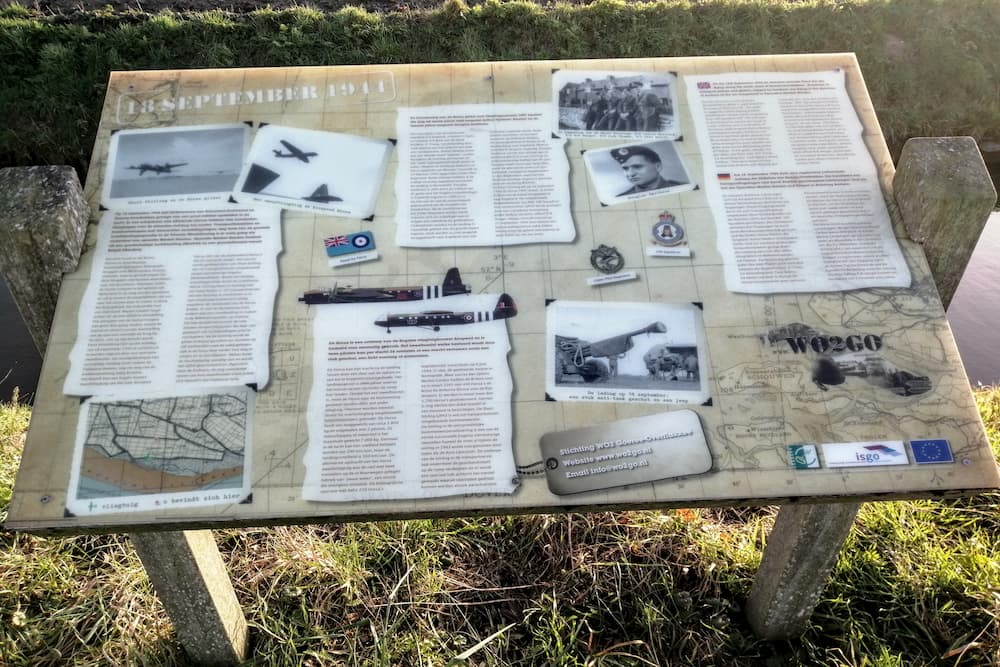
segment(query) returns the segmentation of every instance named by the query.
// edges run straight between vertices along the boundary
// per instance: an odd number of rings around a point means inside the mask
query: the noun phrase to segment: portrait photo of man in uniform
[[[618,197],[644,192],[683,185],[680,181],[664,178],[661,173],[663,168],[662,160],[657,152],[644,146],[628,146],[612,150],[612,155],[619,163],[627,180],[632,184],[630,188],[623,192],[619,193]]]
[[[608,205],[623,201],[694,189],[694,185],[673,142],[667,141],[620,146],[605,150],[592,150],[584,153],[584,159],[595,185],[601,203]]]

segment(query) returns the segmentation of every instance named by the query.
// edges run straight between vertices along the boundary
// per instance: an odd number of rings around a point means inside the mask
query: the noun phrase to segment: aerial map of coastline
[[[109,402],[90,401],[84,411],[77,445],[75,475],[67,505],[72,513],[89,513],[146,510],[180,505],[239,502],[247,495],[246,460],[248,437],[248,402],[252,400],[252,392],[233,393]]]

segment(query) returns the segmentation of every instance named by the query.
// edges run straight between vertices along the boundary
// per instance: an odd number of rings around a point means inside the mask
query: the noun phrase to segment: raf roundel
[[[370,242],[369,238],[364,235],[356,235],[352,240],[352,244],[357,248],[364,248],[368,246]]]

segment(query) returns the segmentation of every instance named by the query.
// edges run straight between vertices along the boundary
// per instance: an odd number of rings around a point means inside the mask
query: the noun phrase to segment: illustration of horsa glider
[[[474,311],[460,312],[440,310],[400,314],[388,314],[384,319],[374,321],[375,325],[386,328],[387,333],[391,333],[391,327],[418,327],[439,331],[441,326],[462,325],[512,318],[517,314],[516,306],[513,300],[507,293],[501,294],[493,311]]]
[[[471,293],[471,288],[463,283],[458,268],[452,267],[447,272],[442,285],[394,287],[355,288],[350,286],[305,291],[298,300],[310,305],[319,304],[368,303],[380,302],[422,300]]]
[[[279,141],[288,151],[286,154],[277,149],[272,149],[275,157],[282,158],[294,158],[308,164],[310,157],[314,157],[319,154],[315,152],[305,152],[284,139]]]

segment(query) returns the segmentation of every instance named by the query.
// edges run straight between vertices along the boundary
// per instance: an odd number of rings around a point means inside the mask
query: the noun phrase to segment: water
[[[994,213],[987,224],[948,311],[948,316],[968,375],[973,384],[1000,384],[1000,272],[1000,213]],[[14,387],[19,387],[21,396],[30,398],[35,390],[41,361],[23,325],[5,284],[0,279],[0,401],[9,401]]]
[[[0,401],[10,401],[14,387],[18,387],[22,399],[29,400],[33,397],[41,365],[41,359],[20,317],[6,284],[0,278]]]
[[[1000,212],[991,214],[947,313],[967,373],[972,383],[987,385],[1000,384],[1000,288]]]

